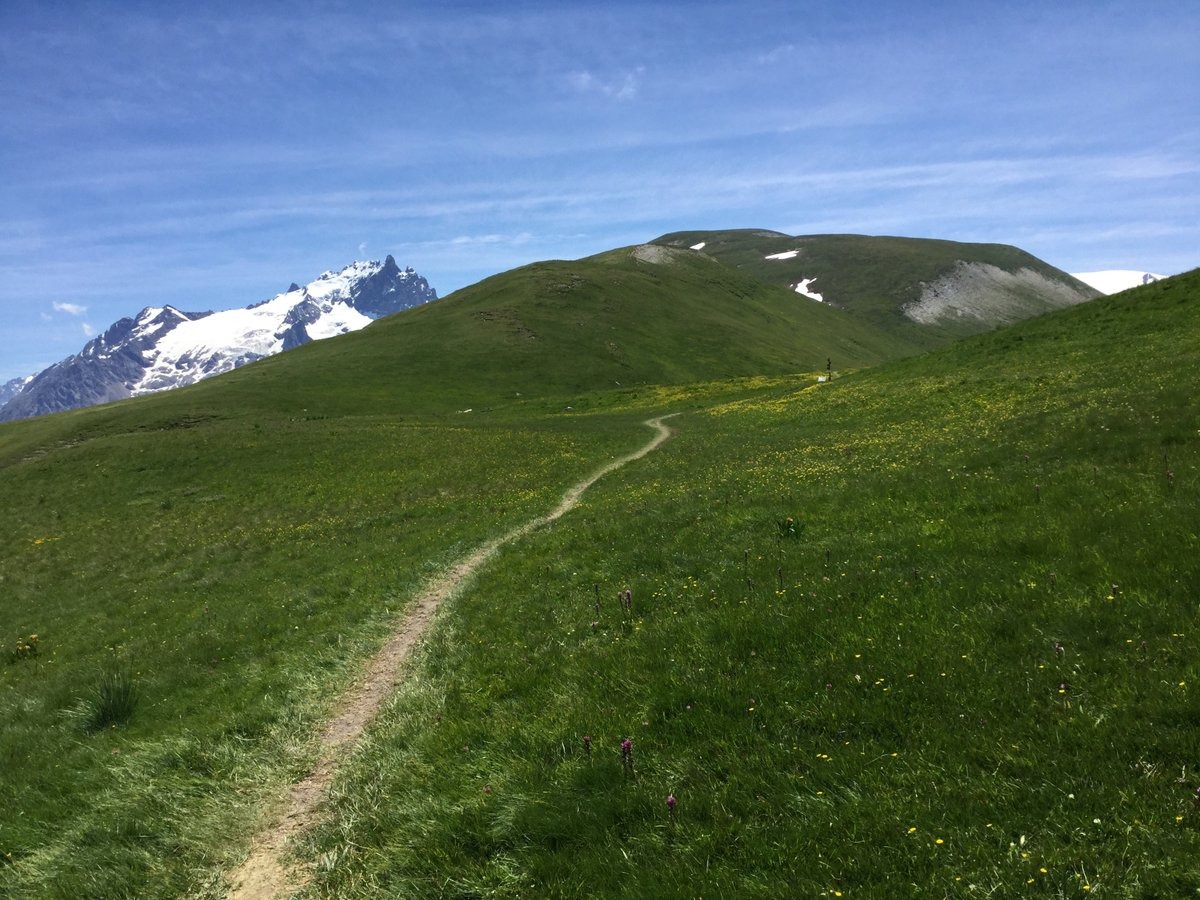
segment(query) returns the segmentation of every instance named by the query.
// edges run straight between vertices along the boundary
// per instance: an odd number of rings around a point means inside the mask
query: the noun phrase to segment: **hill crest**
[[[720,231],[686,231],[662,235],[652,243],[693,250],[720,260],[762,280],[857,315],[876,326],[927,348],[963,335],[980,332],[1095,298],[1099,292],[1021,249],[1007,245],[969,243],[923,238],[837,234],[791,236],[755,228]]]

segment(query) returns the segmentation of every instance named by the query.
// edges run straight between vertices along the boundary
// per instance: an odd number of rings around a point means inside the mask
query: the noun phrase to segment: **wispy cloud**
[[[505,244],[517,246],[529,243],[533,239],[533,235],[528,232],[524,232],[514,235],[500,234],[462,235],[452,238],[448,243],[453,246],[460,246],[498,244]]]
[[[1193,112],[1200,61],[1188,43],[1200,22],[1195,4],[1159,9],[1107,4],[1020,4],[1022,14],[965,14],[937,4],[872,9],[866,17],[843,5],[805,10],[770,0],[751,17],[735,3],[564,3],[417,7],[397,19],[374,7],[291,15],[284,10],[182,14],[173,9],[82,9],[65,25],[49,5],[19,4],[0,30],[0,105],[22,124],[21,140],[0,140],[0,159],[9,177],[0,209],[0,329],[72,353],[85,323],[104,323],[164,301],[194,310],[246,304],[343,262],[342,255],[393,252],[443,291],[533,259],[576,257],[676,229],[744,224],[794,231],[868,231],[1018,243],[1051,262],[1083,270],[1105,268],[1111,259],[1166,272],[1196,258],[1200,135]]]
[[[89,323],[85,322],[81,324],[82,332],[86,337],[91,338],[96,334],[96,329]]]
[[[645,66],[639,66],[613,78],[602,78],[588,70],[574,71],[567,76],[568,83],[576,90],[583,93],[595,93],[618,100],[632,100],[637,96],[641,78],[645,70]]]
[[[762,65],[770,65],[790,56],[797,50],[794,44],[789,43],[783,45],[777,46],[766,52],[760,54],[756,56],[756,62]]]

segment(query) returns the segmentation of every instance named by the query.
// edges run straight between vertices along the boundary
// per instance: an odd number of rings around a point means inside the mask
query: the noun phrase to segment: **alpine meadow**
[[[3,887],[13,897],[223,896],[247,848],[322,753],[320,730],[423,584],[494,536],[546,513],[569,485],[649,438],[641,420],[673,412],[669,442],[591,485],[576,509],[502,547],[441,608],[376,719],[340,761],[314,823],[285,847],[301,896],[851,895],[933,884],[939,893],[1180,894],[1197,880],[1198,674],[1188,639],[1197,626],[1200,274],[1184,275],[955,342],[925,354],[854,314],[798,298],[696,252],[630,250],[518,270],[346,336],[317,342],[177,391],[5,425],[0,431],[7,554],[3,574],[10,648],[3,673]],[[826,354],[857,368],[824,380]],[[688,329],[723,337],[710,353]]]
[[[878,4],[651,0],[182,4],[0,1],[0,728],[0,900],[1044,900],[1200,898],[1200,249],[1199,5],[1146,0]]]

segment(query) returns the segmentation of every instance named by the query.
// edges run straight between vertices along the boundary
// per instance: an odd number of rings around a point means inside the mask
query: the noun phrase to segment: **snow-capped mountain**
[[[1135,270],[1105,270],[1092,272],[1072,273],[1072,276],[1106,295],[1114,294],[1135,287],[1161,280],[1168,276]]]
[[[2,407],[10,400],[20,393],[27,384],[32,381],[34,376],[25,376],[16,378],[0,385],[0,407]]]
[[[121,319],[86,345],[80,353],[67,358],[36,375],[0,408],[0,420],[19,419],[183,386],[309,342],[360,329],[377,318],[436,299],[436,292],[412,268],[400,269],[391,255],[382,262],[355,262],[338,272],[327,271],[303,288],[293,283],[287,291],[249,307],[216,312],[189,313],[170,306],[145,308],[135,317]]]

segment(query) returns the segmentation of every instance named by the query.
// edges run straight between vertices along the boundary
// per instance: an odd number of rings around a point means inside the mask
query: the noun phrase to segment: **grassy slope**
[[[215,418],[251,421],[260,416],[306,420],[353,415],[451,415],[458,410],[506,406],[509,420],[563,406],[547,402],[620,385],[669,384],[823,369],[829,355],[837,368],[854,368],[913,353],[916,347],[839,311],[819,306],[703,257],[684,253],[669,265],[638,261],[627,248],[576,261],[541,262],[494,276],[439,301],[386,318],[357,333],[313,343],[179,391],[0,426],[0,464],[43,448],[123,432],[172,429]],[[516,402],[519,394],[534,404]]]
[[[778,356],[820,363],[827,351],[810,330],[825,320],[848,357],[861,364],[910,350],[825,309],[782,340],[731,320],[721,298],[741,292],[745,312],[770,325],[815,307],[698,258],[671,269],[691,290],[664,283],[663,269],[616,254],[577,263],[540,264],[460,295],[464,306],[420,309],[345,338],[313,345],[180,392],[0,428],[0,514],[10,547],[0,568],[6,643],[38,631],[43,657],[0,665],[1,785],[0,892],[17,896],[167,896],[216,890],[215,872],[243,849],[259,803],[307,762],[311,725],[427,571],[508,524],[545,510],[561,488],[600,461],[645,439],[636,422],[647,412],[782,390],[764,379],[692,389],[628,388],[630,380],[674,380],[789,368]],[[643,875],[622,868],[616,854],[689,868],[698,855],[664,856],[658,779],[639,731],[635,790],[613,789],[615,737],[650,720],[647,737],[666,719],[673,690],[697,697],[715,673],[722,698],[775,684],[738,649],[777,646],[778,699],[808,671],[792,658],[819,643],[812,621],[787,611],[766,627],[695,606],[677,605],[692,683],[683,678],[652,618],[621,631],[608,608],[594,633],[586,595],[560,623],[555,609],[595,581],[685,598],[683,573],[718,587],[736,615],[742,545],[770,556],[772,519],[803,507],[842,532],[834,547],[851,561],[876,553],[878,507],[895,483],[846,484],[856,468],[807,473],[796,466],[796,447],[825,445],[842,430],[855,460],[886,436],[896,456],[949,428],[949,456],[974,461],[996,415],[964,423],[949,416],[962,377],[1001,397],[1015,385],[1042,398],[1032,381],[1004,382],[988,361],[1011,336],[997,337],[958,361],[983,374],[946,375],[955,357],[918,360],[820,394],[689,418],[678,442],[608,485],[561,527],[500,565],[436,636],[426,674],[383,728],[373,753],[400,754],[429,778],[409,807],[381,809],[369,790],[345,798],[366,812],[358,825],[344,818],[320,836],[337,890],[378,882],[454,891],[457,884],[635,886]],[[745,748],[729,750],[735,707],[714,706],[700,731],[675,738],[681,833],[710,846],[718,884],[778,884],[779,860],[810,848],[792,808],[775,816],[765,844],[736,836],[757,826],[757,786],[732,777],[741,754],[758,768],[796,763],[776,732],[747,733]],[[1080,362],[1081,410],[1123,421],[1111,391],[1135,395],[1119,370],[1157,359],[1174,372],[1151,392],[1160,414],[1195,384],[1195,361],[1180,350],[1195,332],[1194,306],[1180,309],[1178,334],[1161,334],[1165,311],[1125,318],[1098,306],[1115,369]],[[131,670],[141,698],[129,724],[89,736],[73,716],[105,670]],[[722,742],[713,764],[729,820],[693,807],[709,766],[687,774],[713,734]],[[577,769],[575,724],[594,733],[605,763],[577,785],[554,780]],[[914,465],[904,487],[909,526],[938,486],[932,464]],[[608,357],[576,376],[603,328],[625,318],[639,324]],[[945,615],[959,587],[983,571],[966,565],[925,601],[929,620]],[[1128,585],[1129,554],[1148,554],[1149,534],[1116,547],[1111,578]],[[1194,505],[1193,455],[1179,456],[1175,498]],[[1081,449],[1079,497],[1093,502],[1099,489],[1086,464],[1099,442]],[[927,653],[945,633],[912,619],[913,652]],[[1139,357],[1111,339],[1133,326],[1152,332]],[[824,623],[825,640],[851,642],[863,637],[836,616]],[[597,801],[554,808],[545,791],[578,789]],[[977,551],[988,535],[953,521],[963,546]],[[578,870],[564,868],[562,851],[587,838]],[[1059,347],[1099,356],[1067,326]],[[526,792],[495,806],[503,773]],[[1044,353],[1047,385],[1073,370]],[[719,353],[712,328],[724,329],[739,354]],[[460,417],[450,411],[482,401],[506,405]],[[578,394],[612,379],[627,387],[604,394]],[[897,553],[914,545],[910,530],[892,534]],[[1129,519],[1152,521],[1145,505],[1126,504]],[[456,756],[463,735],[486,756]],[[754,580],[759,592],[774,570],[766,558]],[[830,706],[838,722],[853,721],[854,706]],[[1090,519],[1075,540],[1098,547]],[[1174,505],[1157,513],[1169,525],[1184,516]],[[1172,439],[1192,455],[1194,429]],[[1112,483],[1126,491],[1133,476],[1117,468]],[[684,335],[671,345],[653,339],[653,330]],[[370,754],[353,777],[373,779]],[[1139,423],[1153,442],[1167,426]],[[546,743],[543,715],[564,749]],[[498,785],[481,799],[477,775]],[[534,745],[533,769],[515,761]],[[343,855],[347,833],[364,849]],[[443,732],[425,727],[444,708]],[[513,403],[514,393],[552,395]],[[630,841],[616,848],[608,829]]]
[[[913,352],[914,347],[835,310],[822,308],[709,260],[685,253],[669,264],[637,261],[626,248],[579,261],[538,263],[494,276],[435,303],[384,319],[359,334],[306,346],[281,357],[276,365],[250,368],[210,389],[240,406],[274,402],[273,391],[302,373],[312,387],[304,405],[318,412],[327,399],[342,406],[351,401],[366,410],[384,407],[437,412],[511,402],[517,394],[560,397],[620,385],[676,383],[741,376],[815,370],[832,354],[836,365],[850,369]],[[353,401],[323,388],[348,364],[368,373]]]
[[[920,296],[922,282],[931,282],[953,269],[959,260],[986,263],[1011,272],[1027,267],[1052,279],[1064,281],[1093,295],[1097,294],[1060,270],[1015,247],[997,244],[976,244],[916,238],[852,235],[817,235],[794,237],[771,231],[747,230],[677,232],[662,236],[654,242],[680,248],[706,242],[702,252],[771,284],[787,286],[806,278],[817,278],[813,289],[823,293],[826,299],[884,330],[926,347],[938,346],[950,339],[980,330],[977,324],[924,326],[906,319],[899,310]],[[768,260],[763,257],[795,249],[803,251],[795,258],[784,260]],[[1028,298],[1035,307],[1037,298]]]
[[[0,861],[0,893],[22,896],[173,896],[190,889],[215,890],[212,878],[243,846],[262,800],[306,763],[312,725],[425,575],[483,539],[549,508],[562,489],[611,456],[643,442],[641,380],[680,381],[818,365],[832,352],[841,364],[861,365],[911,349],[833,311],[820,310],[707,260],[653,266],[618,252],[590,260],[531,266],[342,338],[311,345],[186,390],[0,426],[0,528],[9,542],[0,570],[4,656],[0,660],[0,766]],[[88,735],[80,721],[105,674],[129,672],[140,697],[132,720],[118,728]],[[738,396],[770,388],[762,379],[686,389],[692,398]],[[9,660],[8,649],[35,632],[40,637],[40,659]],[[585,393],[617,379],[625,386],[604,394]]]
[[[0,572],[6,657],[0,658],[0,766],[0,853],[12,853],[16,865],[0,869],[0,894],[7,896],[179,896],[211,876],[257,821],[254,805],[305,762],[313,723],[424,578],[434,569],[503,528],[546,510],[563,487],[642,437],[634,421],[605,428],[593,422],[452,425],[417,423],[383,416],[297,421],[282,417],[246,422],[214,419],[187,429],[109,434],[3,470],[3,532],[10,537]],[[141,700],[127,726],[89,735],[72,712],[86,706],[105,672],[130,672]],[[41,659],[9,662],[11,642],[35,632],[40,636]]]
[[[308,845],[321,896],[931,896],[1182,896],[1200,884],[1200,709],[1195,586],[1200,582],[1200,407],[1200,273],[1193,273],[809,390],[803,385],[682,417],[676,441],[596,490],[559,526],[507,552],[444,616],[418,670],[335,788],[334,817]],[[623,767],[618,742],[633,738],[633,770]],[[784,536],[777,524],[791,515],[802,525],[798,537]],[[624,614],[612,598],[628,586],[634,611]],[[593,610],[592,583],[601,585],[602,611]],[[679,798],[674,819],[663,803],[668,792]]]

